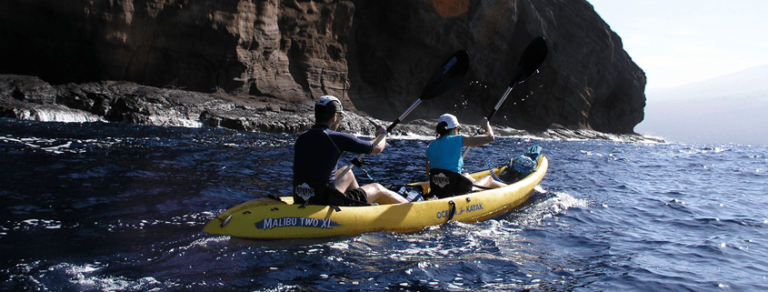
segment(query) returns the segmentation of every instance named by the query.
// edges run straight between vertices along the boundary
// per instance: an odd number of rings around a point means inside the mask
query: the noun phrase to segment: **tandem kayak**
[[[269,198],[260,198],[240,204],[221,213],[204,227],[203,232],[216,235],[227,235],[240,238],[265,239],[313,238],[345,235],[356,235],[368,232],[387,231],[402,233],[410,233],[422,230],[426,227],[456,221],[467,223],[475,223],[492,218],[524,203],[533,194],[534,188],[543,180],[548,168],[548,161],[544,155],[539,155],[536,170],[521,180],[504,187],[476,192],[447,198],[421,201],[403,204],[390,204],[367,206],[340,206],[338,211],[331,206],[315,205],[308,205],[303,208],[298,204],[293,204],[293,197],[281,197],[280,201]],[[485,176],[492,170],[498,175],[507,167],[503,167],[472,174],[476,179]],[[428,193],[429,183],[413,183],[419,185]]]

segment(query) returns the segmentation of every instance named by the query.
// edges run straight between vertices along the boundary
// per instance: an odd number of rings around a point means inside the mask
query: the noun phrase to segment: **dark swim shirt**
[[[339,159],[343,151],[346,151],[359,154],[370,154],[373,149],[372,142],[362,140],[350,134],[333,131],[324,125],[316,125],[311,129],[298,137],[294,146],[294,156],[293,177],[294,181],[307,179],[320,182],[330,183],[334,181]]]

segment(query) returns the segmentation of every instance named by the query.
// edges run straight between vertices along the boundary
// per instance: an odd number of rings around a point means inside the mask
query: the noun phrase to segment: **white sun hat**
[[[452,129],[457,127],[460,125],[457,119],[454,115],[450,114],[444,114],[438,118],[438,124],[442,122],[446,122],[447,124],[446,130],[447,129]]]

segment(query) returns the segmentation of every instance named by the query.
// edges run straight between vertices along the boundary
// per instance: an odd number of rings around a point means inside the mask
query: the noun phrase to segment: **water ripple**
[[[45,123],[0,119],[0,228],[0,248],[5,256],[0,263],[0,290],[162,291],[424,290],[659,291],[768,290],[768,241],[768,199],[765,195],[768,148],[727,145],[640,144],[599,141],[547,141],[501,137],[492,146],[473,150],[464,165],[471,172],[502,164],[534,144],[542,145],[551,167],[539,190],[522,207],[476,225],[454,222],[409,234],[376,232],[353,236],[318,239],[259,241],[201,234],[202,226],[228,207],[268,194],[286,195],[291,185],[285,178],[291,171],[293,135],[236,132],[217,129],[159,128],[116,123]],[[389,139],[385,154],[366,156],[365,165],[373,180],[356,170],[360,182],[404,183],[426,179],[423,154],[429,141],[418,139]]]

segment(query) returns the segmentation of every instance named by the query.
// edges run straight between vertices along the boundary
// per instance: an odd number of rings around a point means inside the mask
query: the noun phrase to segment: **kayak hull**
[[[542,154],[539,158],[537,170],[522,180],[502,188],[486,190],[443,199],[421,201],[405,204],[387,204],[371,206],[340,206],[341,211],[337,211],[331,206],[309,205],[303,207],[292,204],[292,197],[282,197],[280,201],[267,198],[262,198],[246,202],[222,212],[204,227],[203,232],[211,234],[245,238],[264,239],[312,238],[362,234],[367,232],[384,231],[403,233],[417,232],[428,226],[438,225],[453,221],[475,223],[492,218],[524,203],[534,193],[534,187],[540,183],[548,170],[548,160]],[[471,175],[478,178],[489,174],[489,170]],[[425,188],[428,189],[428,183],[415,183]],[[493,169],[498,174],[503,168]]]

